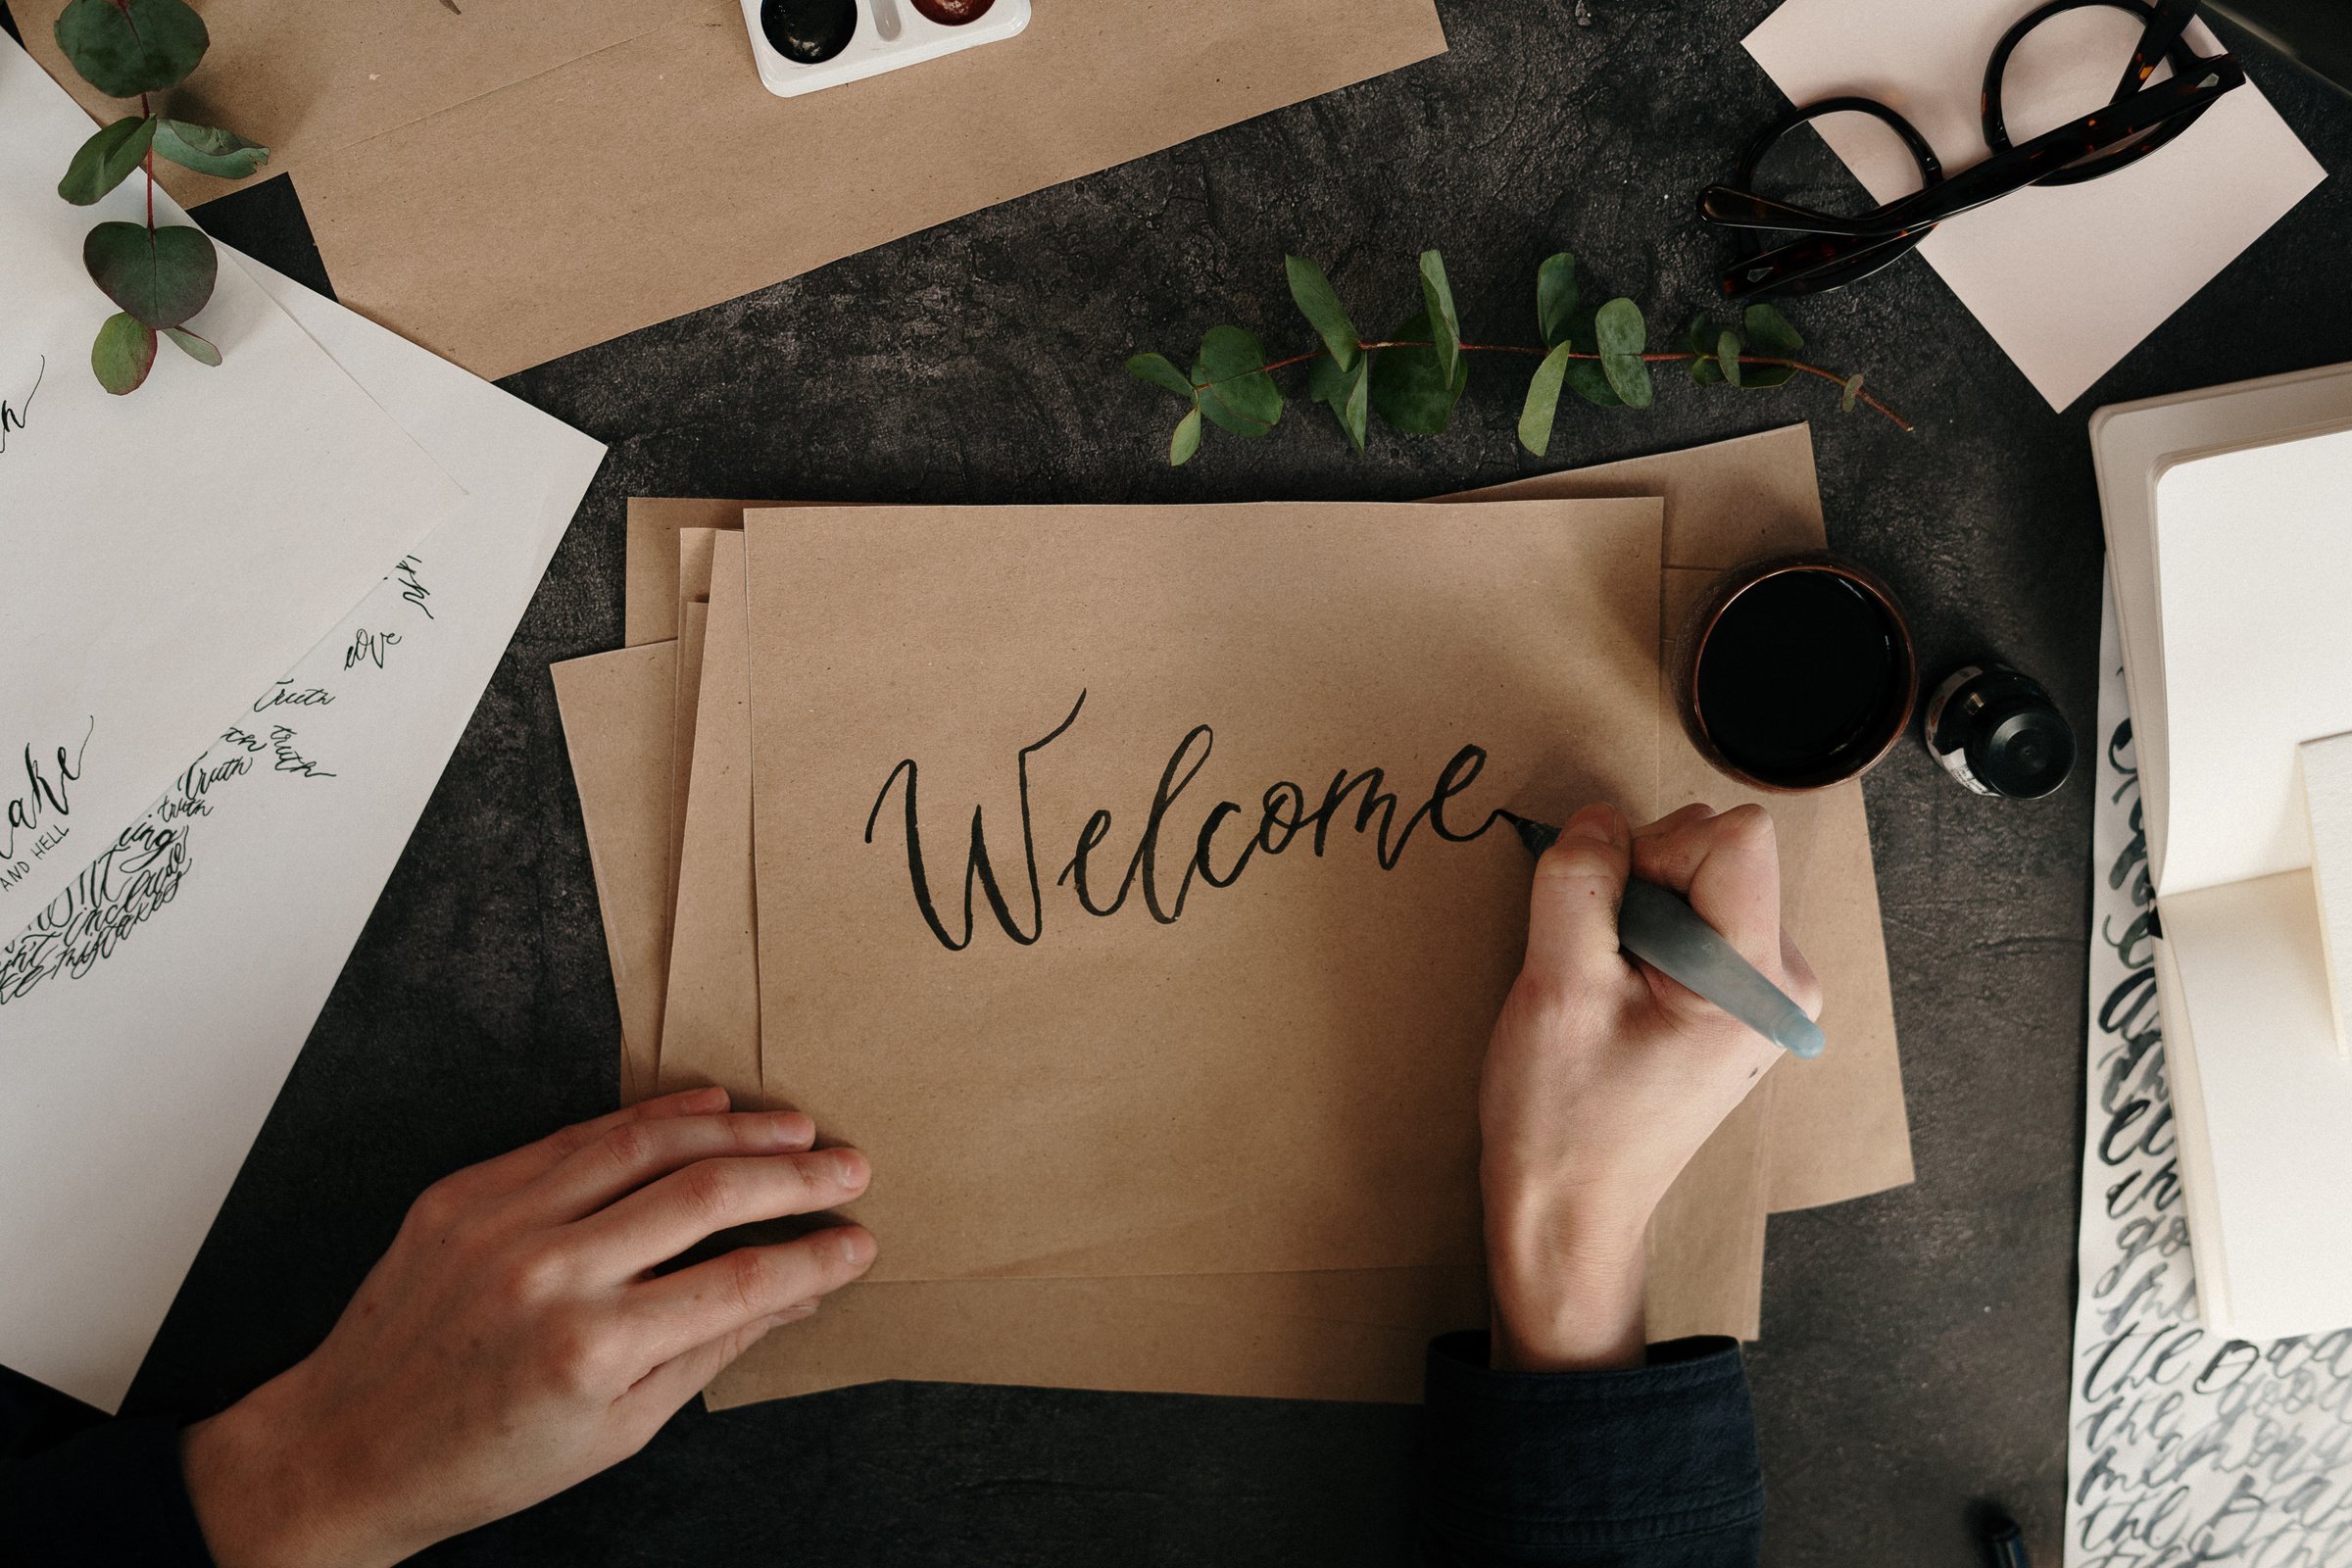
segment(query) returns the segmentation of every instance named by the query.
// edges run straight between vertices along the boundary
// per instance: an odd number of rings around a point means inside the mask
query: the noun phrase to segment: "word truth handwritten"
[[[1143,828],[1112,891],[1105,891],[1094,855],[1114,832],[1112,811],[1098,808],[1089,816],[1054,883],[1071,887],[1083,910],[1098,917],[1114,915],[1137,890],[1153,920],[1170,925],[1180,917],[1196,879],[1218,890],[1233,886],[1257,855],[1278,856],[1310,832],[1313,855],[1323,857],[1331,828],[1353,798],[1353,831],[1372,835],[1381,869],[1395,870],[1416,828],[1425,820],[1438,838],[1453,844],[1475,841],[1505,817],[1495,810],[1468,829],[1447,820],[1446,804],[1470,789],[1488,760],[1485,749],[1465,744],[1441,770],[1427,798],[1398,823],[1399,797],[1384,787],[1384,769],[1339,770],[1313,806],[1306,788],[1288,780],[1275,781],[1260,796],[1255,830],[1219,848],[1218,837],[1246,809],[1241,804],[1225,800],[1210,809],[1195,836],[1172,894],[1162,885],[1160,839],[1172,808],[1212,754],[1213,730],[1203,723],[1188,730],[1169,757],[1146,813]],[[893,766],[870,809],[863,839],[872,845],[885,805],[903,780],[905,851],[913,899],[931,932],[951,953],[968,948],[975,935],[974,887],[984,895],[999,926],[1016,945],[1034,945],[1044,933],[1045,917],[1029,791],[1029,760],[1071,728],[1087,701],[1083,690],[1068,715],[1049,733],[1019,751],[1016,758],[1027,921],[1013,910],[987,841],[982,808],[973,808],[964,859],[960,927],[953,930],[939,911],[921,842],[917,761],[909,757]]]

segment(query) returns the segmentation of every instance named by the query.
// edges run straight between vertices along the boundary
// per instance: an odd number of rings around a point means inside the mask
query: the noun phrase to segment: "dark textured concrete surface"
[[[1383,435],[1358,459],[1319,410],[1253,445],[1220,435],[1181,473],[1161,466],[1174,404],[1119,370],[1132,350],[1187,355],[1201,328],[1227,318],[1303,344],[1283,287],[1285,249],[1319,257],[1368,327],[1411,312],[1413,254],[1442,244],[1473,339],[1526,338],[1535,262],[1567,247],[1672,332],[1706,299],[1719,247],[1688,218],[1691,198],[1781,101],[1737,43],[1771,0],[1443,0],[1448,56],[959,222],[512,378],[516,394],[611,443],[613,452],[404,857],[134,1390],[134,1407],[192,1409],[224,1402],[311,1348],[426,1180],[612,1102],[617,1030],[584,846],[546,665],[618,644],[624,497],[681,493],[974,503],[1421,497],[1536,470],[1511,438],[1523,367],[1482,361],[1453,433],[1429,440]],[[2082,1082],[2089,798],[2082,783],[2033,806],[1970,798],[1910,745],[1867,782],[1920,1181],[1906,1191],[1772,1222],[1762,1342],[1750,1352],[1771,1496],[1766,1557],[1772,1565],[1973,1564],[1962,1509],[1986,1494],[2020,1512],[2039,1561],[2059,1560]],[[619,1471],[430,1556],[437,1563],[1373,1564],[1402,1560],[1409,1410],[998,1389],[892,1385],[712,1416],[689,1411]],[[1610,459],[1813,418],[1833,542],[1889,578],[1910,604],[1929,672],[1991,652],[2044,678],[2085,737],[2091,728],[2101,544],[2083,415],[2098,404],[2352,358],[2344,269],[2352,226],[2352,104],[2259,57],[2255,74],[2336,177],[2067,413],[2053,413],[1921,263],[1791,311],[1823,361],[1855,369],[1920,424],[1908,439],[1805,385],[1762,396],[1667,380],[1650,414],[1565,410],[1550,466]],[[210,209],[221,232],[299,271],[306,240],[282,180]]]

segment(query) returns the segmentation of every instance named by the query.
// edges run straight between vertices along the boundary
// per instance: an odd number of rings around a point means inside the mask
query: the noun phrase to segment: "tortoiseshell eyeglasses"
[[[1734,300],[1761,300],[1825,291],[1849,284],[1887,267],[1914,249],[1939,222],[2031,185],[2061,186],[2098,178],[2143,159],[2183,132],[2222,95],[2244,83],[2243,70],[2233,54],[2198,55],[2182,35],[2196,13],[2196,0],[2049,0],[2014,24],[1995,47],[1984,74],[1982,120],[1991,157],[1948,178],[1928,140],[1895,110],[1866,97],[1837,97],[1796,110],[1754,139],[1741,154],[1732,183],[1709,186],[1697,204],[1703,220],[1736,231],[1740,255],[1721,276],[1722,291]],[[2111,101],[2094,112],[2013,146],[2003,117],[2002,79],[2019,45],[2035,28],[2060,14],[2093,7],[2120,9],[2142,19],[2143,32]],[[1760,195],[1752,187],[1766,154],[1796,127],[1826,115],[1851,112],[1870,116],[1893,130],[1919,168],[1919,191],[1852,217],[1838,216]],[[1801,236],[1768,248],[1759,236],[1766,230]],[[2166,80],[2151,80],[2164,63],[2172,69]]]

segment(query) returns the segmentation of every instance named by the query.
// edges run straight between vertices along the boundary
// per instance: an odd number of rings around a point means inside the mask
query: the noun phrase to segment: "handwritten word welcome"
[[[1193,838],[1172,896],[1163,897],[1160,840],[1172,808],[1212,754],[1213,730],[1203,723],[1187,731],[1168,759],[1114,891],[1104,895],[1094,856],[1114,833],[1113,812],[1098,808],[1088,818],[1054,883],[1071,887],[1086,913],[1105,917],[1116,913],[1138,889],[1152,919],[1166,925],[1179,919],[1196,879],[1215,889],[1231,887],[1257,855],[1278,856],[1311,832],[1312,854],[1323,857],[1332,827],[1354,797],[1353,831],[1373,835],[1377,862],[1383,870],[1395,870],[1414,831],[1424,820],[1443,841],[1462,844],[1479,838],[1503,817],[1497,810],[1466,830],[1446,821],[1446,803],[1469,790],[1488,760],[1484,749],[1467,744],[1441,769],[1428,798],[1397,824],[1398,796],[1385,789],[1383,768],[1337,772],[1312,808],[1307,789],[1287,779],[1269,785],[1259,799],[1255,829],[1219,851],[1218,836],[1246,812],[1242,804],[1228,800],[1213,806]],[[917,761],[904,759],[889,773],[869,812],[864,841],[871,845],[884,806],[904,778],[905,847],[911,889],[918,910],[938,941],[951,952],[967,949],[975,934],[972,894],[977,885],[1005,935],[1023,947],[1038,942],[1046,924],[1029,794],[1030,760],[1074,725],[1087,698],[1083,691],[1065,719],[1015,757],[1028,912],[1025,926],[1010,906],[986,839],[983,808],[973,808],[965,856],[960,932],[952,930],[939,914],[921,843]],[[1222,853],[1232,857],[1221,874],[1213,863]]]
[[[39,361],[31,388],[25,393],[21,406],[14,406],[0,398],[0,454],[6,454],[10,432],[27,428],[27,418],[34,399],[45,376],[45,355]]]

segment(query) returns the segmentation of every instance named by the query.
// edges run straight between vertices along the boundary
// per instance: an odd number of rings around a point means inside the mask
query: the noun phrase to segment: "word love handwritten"
[[[1112,834],[1115,819],[1107,808],[1092,812],[1054,882],[1070,886],[1087,913],[1105,917],[1116,913],[1138,888],[1153,920],[1170,925],[1180,917],[1196,879],[1219,890],[1234,885],[1257,855],[1278,856],[1311,830],[1312,854],[1323,857],[1331,827],[1354,797],[1353,830],[1365,835],[1379,819],[1374,851],[1382,870],[1395,870],[1414,831],[1424,821],[1446,843],[1471,843],[1505,818],[1496,810],[1468,830],[1447,821],[1446,803],[1470,789],[1488,760],[1485,749],[1467,744],[1442,768],[1428,798],[1397,825],[1398,797],[1384,788],[1384,770],[1375,766],[1352,774],[1342,768],[1310,809],[1307,790],[1287,779],[1270,784],[1260,797],[1257,826],[1236,849],[1218,850],[1218,835],[1246,808],[1232,800],[1216,804],[1198,830],[1172,896],[1163,900],[1159,849],[1162,830],[1179,797],[1205,764],[1213,747],[1212,727],[1200,723],[1187,732],[1169,757],[1115,892],[1102,897],[1093,857]],[[1015,944],[1032,945],[1043,935],[1045,918],[1030,803],[1029,762],[1075,723],[1087,698],[1083,690],[1067,717],[1042,738],[1019,751],[1016,760],[1028,912],[1025,925],[1011,908],[987,843],[983,809],[974,808],[965,858],[960,931],[952,930],[939,912],[921,843],[916,760],[905,759],[892,769],[869,811],[864,842],[872,844],[883,808],[903,778],[905,847],[913,900],[934,936],[950,952],[963,951],[974,939],[973,892],[977,885],[1003,930]],[[1223,853],[1233,857],[1221,874],[1212,862]]]

